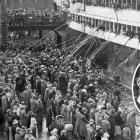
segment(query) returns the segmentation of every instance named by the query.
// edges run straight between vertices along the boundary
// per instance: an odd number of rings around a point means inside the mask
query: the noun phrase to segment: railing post
[[[96,20],[95,18],[94,22],[95,28],[96,26]]]
[[[86,9],[86,0],[84,0],[84,12]]]
[[[138,33],[138,27],[136,27],[136,33]]]
[[[91,18],[91,28],[93,24],[93,18]]]
[[[136,11],[138,8],[137,9],[138,6],[138,1],[136,0]]]
[[[113,21],[113,32],[115,32],[115,23]]]
[[[106,6],[107,1],[106,3],[106,1],[108,0],[105,0],[105,8]]]

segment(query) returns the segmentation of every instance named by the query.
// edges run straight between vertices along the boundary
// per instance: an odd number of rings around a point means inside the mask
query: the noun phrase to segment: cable
[[[103,20],[96,28],[95,32],[93,32],[93,36],[94,35],[96,31],[103,23]],[[74,53],[73,52],[71,56],[73,56],[77,51],[80,47],[80,45],[76,50],[73,51]],[[71,57],[69,57],[68,60],[69,61]],[[106,20],[106,17],[105,18]],[[111,21],[111,18],[110,19]],[[66,61],[67,61],[67,60],[66,59]]]

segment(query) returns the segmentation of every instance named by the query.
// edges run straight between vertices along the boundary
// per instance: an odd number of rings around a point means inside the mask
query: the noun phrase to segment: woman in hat
[[[32,135],[36,138],[38,138],[38,133],[37,122],[35,118],[33,116],[31,119],[31,123],[30,127]]]

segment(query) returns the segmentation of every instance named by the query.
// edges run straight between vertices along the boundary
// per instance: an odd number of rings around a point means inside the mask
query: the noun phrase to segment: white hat
[[[101,126],[96,126],[96,131],[102,128],[101,127]]]
[[[50,136],[49,140],[57,140],[57,137],[55,136]]]
[[[11,124],[15,125],[18,124],[18,120],[17,119],[13,120],[13,123]]]
[[[59,132],[58,131],[56,128],[52,130],[51,133],[52,134]]]
[[[109,135],[106,131],[103,136],[103,137],[108,138],[109,136]]]
[[[86,89],[82,89],[82,92],[86,93],[87,92]]]

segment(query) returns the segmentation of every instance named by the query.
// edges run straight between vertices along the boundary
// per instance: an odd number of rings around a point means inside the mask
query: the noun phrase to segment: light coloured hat
[[[55,127],[51,132],[51,134],[57,133],[58,131]]]
[[[18,120],[16,119],[14,120],[13,120],[12,124],[14,125],[18,124]]]
[[[66,134],[66,130],[62,130],[61,133],[61,135],[65,135]]]
[[[96,131],[102,128],[101,127],[101,126],[96,126]]]
[[[86,93],[87,92],[86,89],[82,89],[82,92]]]
[[[105,132],[103,136],[103,137],[108,138],[109,138],[109,134]]]
[[[20,128],[18,127],[16,127],[16,132],[19,132],[20,130]]]

